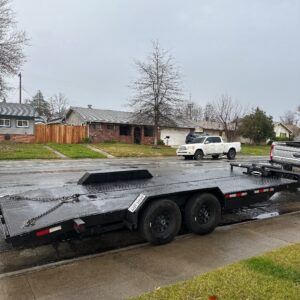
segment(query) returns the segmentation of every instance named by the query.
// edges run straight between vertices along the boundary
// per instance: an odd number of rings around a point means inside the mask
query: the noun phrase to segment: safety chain
[[[60,201],[60,202],[51,208],[47,210],[39,215],[30,219],[25,223],[24,227],[34,226],[38,220],[47,215],[51,213],[66,203],[71,203],[78,202],[80,194],[74,194],[74,195],[67,197],[62,197],[54,199],[54,198],[50,200],[49,199],[35,198],[37,199],[26,198],[22,198],[18,196],[16,197],[19,198],[14,200],[28,200],[46,202],[56,201]]]

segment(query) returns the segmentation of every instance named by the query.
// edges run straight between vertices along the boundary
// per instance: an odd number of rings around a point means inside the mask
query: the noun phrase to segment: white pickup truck
[[[270,160],[271,162],[281,164],[285,170],[292,170],[293,166],[300,167],[300,141],[288,141],[286,142],[274,142],[271,147]]]
[[[220,155],[227,155],[227,158],[231,160],[235,158],[236,153],[240,152],[241,148],[241,144],[239,142],[229,143],[225,143],[220,136],[204,136],[202,137],[198,137],[193,140],[190,144],[186,144],[179,147],[176,152],[178,156],[182,156],[186,159],[190,159],[194,158],[196,160],[201,160],[204,156],[211,155],[213,159],[218,159]]]

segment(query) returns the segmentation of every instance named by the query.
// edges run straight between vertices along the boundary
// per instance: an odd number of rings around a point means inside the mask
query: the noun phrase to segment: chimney
[[[89,109],[92,109],[92,105],[90,103],[88,106]]]

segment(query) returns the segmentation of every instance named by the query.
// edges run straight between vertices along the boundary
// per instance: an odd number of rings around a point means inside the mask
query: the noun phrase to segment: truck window
[[[214,143],[221,143],[222,142],[220,137],[213,137],[214,141]]]
[[[193,139],[193,142],[192,140],[191,144],[202,143],[204,142],[205,138],[206,137],[201,137]]]
[[[215,143],[214,138],[215,137],[208,137],[206,140],[206,142],[211,143]]]

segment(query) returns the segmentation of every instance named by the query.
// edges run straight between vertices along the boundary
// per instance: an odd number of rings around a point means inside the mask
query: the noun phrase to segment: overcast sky
[[[24,98],[34,95],[39,88],[47,99],[55,93],[62,92],[67,96],[72,106],[85,106],[89,103],[98,108],[126,110],[125,104],[132,93],[128,85],[136,76],[133,59],[144,59],[151,49],[151,40],[158,40],[163,47],[171,52],[183,74],[184,89],[187,99],[191,93],[192,100],[201,104],[215,100],[224,92],[249,107],[259,106],[276,119],[287,110],[294,110],[300,103],[300,1],[278,0],[238,0],[208,1],[142,0],[14,0],[12,4],[15,11],[19,28],[26,31],[30,40],[30,46],[26,48],[27,61],[22,68],[24,87],[28,93],[23,93]],[[18,102],[18,94],[17,90],[10,94],[9,101]],[[18,82],[17,76],[11,83],[17,88]]]

